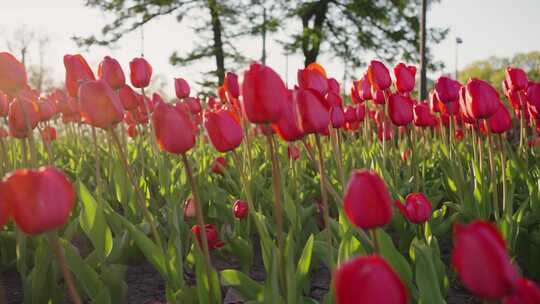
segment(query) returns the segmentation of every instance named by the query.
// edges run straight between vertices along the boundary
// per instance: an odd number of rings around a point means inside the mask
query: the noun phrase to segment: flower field
[[[375,304],[426,303],[540,303],[540,160],[540,84],[529,80],[522,69],[508,66],[504,82],[497,86],[477,78],[461,83],[443,75],[436,80],[427,101],[416,100],[416,67],[400,63],[391,69],[374,59],[352,87],[345,88],[317,62],[298,70],[296,83],[288,88],[273,68],[255,62],[237,74],[229,72],[214,96],[197,95],[185,78],[174,78],[176,99],[167,100],[149,89],[153,66],[144,58],[133,58],[124,72],[116,59],[106,56],[98,67],[90,67],[82,55],[64,55],[65,87],[40,93],[29,86],[24,64],[7,52],[0,53],[0,247],[0,280],[12,282],[15,275],[17,284],[0,284],[0,303],[371,303]],[[142,293],[128,274],[146,264],[139,278],[152,277],[163,285],[138,299],[129,296]]]

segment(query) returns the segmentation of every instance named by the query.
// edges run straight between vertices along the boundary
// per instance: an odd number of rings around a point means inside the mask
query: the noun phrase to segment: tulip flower
[[[51,100],[47,99],[45,99],[38,103],[39,115],[39,120],[43,122],[50,120],[56,113],[56,108],[54,104]]]
[[[346,122],[345,120],[345,116],[344,112],[342,108],[338,106],[335,106],[330,109],[330,117],[331,123],[333,128],[340,128],[344,126]]]
[[[536,114],[540,114],[540,83],[533,83],[528,87],[526,95],[528,102],[529,107],[531,108],[532,112]]]
[[[303,131],[305,134],[318,133],[322,133],[326,131],[330,122],[330,116],[328,111],[318,95],[311,90],[305,90],[300,88],[294,91],[294,96],[298,111],[298,118]]]
[[[74,205],[76,196],[74,189],[71,183],[61,171],[53,167],[43,167],[38,170],[22,169],[17,170],[9,174],[4,178],[2,186],[2,194],[3,198],[10,208],[11,214],[15,222],[20,229],[27,234],[37,234],[42,232],[59,228],[65,224]]]
[[[527,280],[528,279],[521,278],[518,283],[517,287],[512,293],[512,294],[504,299],[503,304],[536,304],[540,303],[540,288],[535,282]]]
[[[115,90],[122,88],[126,82],[124,73],[118,61],[115,59],[108,56],[105,56],[103,60],[99,65],[98,70],[98,78],[106,82],[109,86]]]
[[[95,80],[95,77],[90,67],[87,62],[82,55],[78,54],[73,55],[65,55],[63,59],[66,72],[65,81],[65,86],[67,91],[70,96],[76,98],[79,90],[79,86],[82,82],[90,80]]]
[[[413,121],[413,103],[411,99],[397,94],[391,94],[389,98],[388,111],[389,116],[393,123],[398,126],[404,126],[408,124]]]
[[[245,201],[237,200],[233,205],[233,214],[235,218],[239,219],[243,219],[247,217],[248,216],[249,206]]]
[[[185,79],[181,78],[175,78],[174,80],[176,96],[178,99],[182,99],[190,96],[190,88],[189,84]]]
[[[356,110],[354,107],[349,105],[350,106],[345,107],[344,113],[345,121],[348,123],[352,123],[357,121],[358,119],[357,115]]]
[[[389,72],[386,66],[381,62],[376,60],[372,60],[368,67],[368,78],[371,86],[377,90],[383,91],[389,88],[392,82],[390,76]]]
[[[222,175],[223,173],[222,169],[226,168],[227,166],[227,160],[223,157],[217,157],[214,161],[211,168],[211,172],[215,174],[219,174]]]
[[[321,99],[325,102],[323,102],[327,108],[328,109],[329,109],[334,106],[342,107],[343,106],[343,102],[341,96],[338,94],[331,92],[329,92],[326,97]]]
[[[383,226],[389,223],[392,217],[392,204],[390,194],[384,182],[376,172],[365,170],[357,170],[352,173],[347,186],[344,197],[344,209],[347,216],[352,223],[357,227],[364,229],[374,228]]]
[[[524,70],[517,68],[508,67],[506,70],[505,77],[506,82],[509,88],[517,91],[518,90],[523,90],[527,89],[528,81],[527,75],[524,71]]]
[[[502,102],[499,104],[499,108],[496,113],[487,120],[489,129],[491,133],[500,134],[506,132],[512,128],[512,119],[507,109]]]
[[[40,117],[39,112],[39,107],[37,103],[33,100],[25,98],[19,98],[12,102],[10,106],[8,117],[8,123],[11,130],[21,135],[16,137],[25,137],[33,129],[37,126]]]
[[[124,109],[128,111],[134,110],[138,105],[137,95],[129,85],[125,84],[119,89],[118,94],[120,100],[122,104]]]
[[[327,78],[327,74],[325,69],[319,64],[315,62],[311,63],[306,67],[306,69],[316,71],[321,74],[324,78]]]
[[[493,225],[487,222],[478,220],[466,225],[460,224],[455,224],[453,237],[454,247],[452,253],[452,263],[464,285],[475,295],[487,300],[498,300],[509,294],[516,286],[519,278],[514,268],[506,251],[506,245],[501,236]]]
[[[461,141],[464,137],[464,134],[463,129],[457,129],[455,132],[454,136],[457,141]]]
[[[224,84],[224,88],[229,95],[234,98],[238,98],[240,94],[240,90],[238,81],[238,77],[235,73],[227,72],[225,77]]]
[[[281,116],[287,100],[287,90],[282,80],[276,72],[270,68],[260,64],[255,63],[250,65],[249,70],[244,73],[244,81],[242,85],[243,106],[243,110],[248,120],[253,123],[270,123],[278,121]]]
[[[191,149],[195,144],[195,127],[189,116],[189,114],[176,108],[176,107],[168,103],[160,103],[156,108],[152,116],[152,121],[157,142],[161,149],[171,153],[178,154],[184,153]]]
[[[374,103],[380,105],[384,105],[385,103],[385,99],[384,92],[380,90],[375,90],[377,89],[372,88],[371,95],[372,93],[372,99]]]
[[[370,82],[367,73],[365,73],[362,77],[355,85],[357,90],[361,101],[371,100],[372,98],[372,91]]]
[[[50,142],[56,140],[57,136],[56,128],[49,126],[46,127],[42,129],[41,134],[43,141],[45,141]]]
[[[189,97],[185,98],[185,104],[187,105],[190,112],[195,115],[195,114],[199,114],[202,110],[202,109],[199,98],[192,97]]]
[[[212,250],[213,249],[220,248],[225,244],[219,238],[218,233],[215,226],[211,224],[205,224],[204,226],[206,234],[208,245],[208,249]],[[200,226],[198,225],[194,225],[191,229],[192,232],[195,236],[199,244],[200,246],[201,244],[201,239],[200,232],[201,234]]]
[[[297,115],[298,110],[296,106],[296,102],[293,98],[293,93],[289,91],[287,95],[287,100],[284,105],[282,114],[279,120],[271,125],[275,131],[283,140],[288,141],[296,141],[304,136],[304,132],[303,132],[297,119]]]
[[[465,98],[465,104],[468,115],[476,119],[487,119],[496,113],[499,107],[500,100],[498,92],[489,84],[483,80],[475,79],[470,79],[466,85]]]
[[[132,85],[136,88],[144,88],[148,86],[150,82],[152,75],[152,66],[143,58],[134,58],[130,63],[130,78]]]
[[[328,93],[333,93],[337,95],[341,94],[340,93],[340,85],[338,81],[334,78],[328,78]]]
[[[298,84],[300,88],[305,89],[310,89],[316,92],[321,96],[325,96],[328,91],[328,82],[325,76],[321,74],[318,70],[313,69],[309,69],[305,68],[307,69],[302,69],[298,70],[297,77]]]
[[[381,257],[377,255],[361,256],[353,258],[339,265],[333,276],[333,286],[335,293],[336,304],[355,304],[359,303],[382,304],[404,304],[408,302],[406,289],[399,277],[388,263]]]
[[[420,224],[426,222],[431,217],[432,211],[432,205],[426,196],[422,193],[418,192],[419,193],[412,193],[408,194],[405,200],[405,204],[403,204],[399,201],[396,201],[395,204],[398,208],[403,216],[409,221],[416,224]]]
[[[243,137],[243,131],[238,121],[230,111],[225,109],[223,109],[216,111],[209,111],[205,113],[204,127],[207,135],[215,149],[223,153],[233,150],[241,144]]]
[[[438,100],[444,103],[453,102],[458,100],[459,96],[459,92],[461,85],[458,81],[449,78],[444,76],[439,77],[435,85],[434,92],[436,93]]]
[[[293,160],[297,160],[299,157],[299,150],[297,146],[293,144],[289,144],[287,150],[288,158]]]
[[[396,80],[396,87],[398,92],[404,94],[408,94],[414,89],[415,83],[416,66],[408,66],[403,63],[398,63],[394,68],[394,73]]]
[[[24,65],[19,61],[11,54],[6,52],[0,52],[0,90],[6,93],[14,94],[25,87],[28,81],[26,71]]]
[[[96,81],[87,81],[80,85],[79,90],[79,94],[80,110],[83,121],[98,128],[107,129],[122,121],[124,115],[122,105],[118,97],[107,83],[102,80],[98,80]]]
[[[364,103],[357,106],[356,107],[357,121],[360,122],[364,121],[365,116],[366,112],[366,107],[365,103]]]
[[[350,95],[352,103],[357,104],[362,103],[363,101],[360,96],[357,88],[358,84],[358,81],[353,81],[353,85],[351,86]]]
[[[184,216],[184,220],[187,221],[188,219],[195,218],[196,214],[195,204],[193,198],[189,197],[184,203],[184,210],[183,208]]]

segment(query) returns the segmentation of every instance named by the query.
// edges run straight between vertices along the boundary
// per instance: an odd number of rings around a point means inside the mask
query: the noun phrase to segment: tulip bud
[[[523,90],[527,89],[528,81],[527,75],[524,71],[524,70],[517,68],[507,67],[505,75],[505,79],[509,88],[517,91],[518,90]]]
[[[217,157],[214,161],[211,168],[211,172],[213,173],[222,175],[223,173],[223,171],[221,171],[227,167],[227,160],[223,157]]]
[[[112,89],[117,90],[124,86],[126,81],[125,80],[125,76],[123,71],[120,65],[117,60],[106,55],[103,60],[99,65],[98,70],[98,78],[106,82]]]
[[[524,278],[520,278],[517,288],[512,292],[512,294],[504,299],[503,304],[536,304],[540,303],[540,289],[536,283],[528,280]]]
[[[238,76],[235,74],[227,71],[224,82],[224,87],[226,91],[230,96],[234,98],[238,98],[240,94],[240,90],[238,80]]]
[[[0,52],[0,90],[6,93],[14,94],[25,87],[27,83],[27,76],[25,68],[23,64],[15,58],[12,54],[5,52]]]
[[[295,90],[294,95],[298,111],[298,115],[299,123],[302,127],[304,134],[318,133],[322,133],[326,131],[330,122],[330,116],[328,111],[318,95],[312,91],[299,88],[300,89]]]
[[[72,184],[61,171],[53,167],[43,167],[38,170],[22,169],[17,170],[9,174],[4,178],[2,188],[2,194],[3,198],[10,208],[12,217],[19,228],[27,234],[37,234],[42,232],[59,228],[65,224],[74,205],[76,196]]]
[[[398,92],[404,94],[408,94],[414,89],[415,83],[416,66],[408,66],[403,63],[398,63],[394,68],[394,73],[396,80],[396,87]]]
[[[452,263],[464,285],[475,295],[487,300],[498,300],[509,294],[516,285],[519,278],[514,268],[506,251],[506,245],[501,236],[493,225],[487,222],[478,220],[466,225],[458,224],[454,225],[454,236],[453,234],[454,247],[452,253]]]
[[[391,94],[389,98],[388,113],[390,118],[395,125],[400,126],[405,126],[409,124],[409,123],[413,121],[413,104],[411,99],[397,94]]]
[[[233,209],[233,213],[235,218],[239,219],[243,219],[247,217],[248,215],[249,209],[249,205],[244,201],[238,200],[234,202]]]
[[[42,140],[48,142],[50,142],[56,140],[57,136],[56,128],[48,126],[41,131]]]
[[[466,91],[465,101],[468,114],[475,119],[486,119],[495,114],[499,107],[500,100],[498,92],[489,84],[484,81],[476,79],[470,79],[466,86]]]
[[[512,119],[508,111],[502,102],[499,104],[499,108],[495,114],[488,119],[488,125],[490,132],[497,134],[504,133],[512,128]]]
[[[362,101],[371,100],[372,98],[372,91],[370,82],[367,74],[368,73],[364,74],[362,78],[358,81],[357,86],[358,93]]]
[[[333,276],[333,286],[335,293],[336,304],[355,304],[359,303],[382,304],[405,304],[408,302],[406,289],[398,276],[389,264],[381,257],[377,255],[361,256],[353,258],[339,265]]]
[[[184,203],[184,220],[187,221],[188,219],[195,218],[196,214],[196,207],[194,202],[192,198],[190,196]]]
[[[441,101],[442,103],[446,103],[450,102],[457,101],[459,97],[459,90],[461,85],[458,81],[442,76],[437,81],[435,85],[434,91],[437,95],[437,99]]]
[[[328,91],[329,93],[333,93],[337,95],[341,94],[340,93],[340,85],[338,81],[334,78],[328,78]]]
[[[287,90],[284,83],[276,72],[269,67],[255,63],[250,65],[250,69],[244,73],[244,81],[242,85],[243,106],[243,110],[248,120],[253,123],[260,123],[275,122],[279,120],[282,114],[285,102],[287,101]]]
[[[136,88],[144,88],[148,86],[150,82],[152,75],[152,66],[143,58],[134,58],[130,63],[130,78],[132,85]]]
[[[190,88],[189,84],[185,79],[181,78],[175,78],[174,81],[175,85],[175,89],[176,95],[178,99],[182,99],[188,97],[190,94]]]
[[[219,238],[218,233],[215,226],[211,224],[205,224],[205,230],[207,239],[208,247],[210,250],[222,247],[224,244]],[[192,234],[193,232],[195,236],[200,246],[201,246],[200,226],[196,225],[195,225],[191,228]]]
[[[347,186],[344,198],[344,209],[347,216],[354,225],[362,229],[369,229],[383,226],[389,223],[392,217],[391,199],[390,194],[384,182],[376,172],[364,170],[357,170],[352,173]]]
[[[383,91],[389,88],[391,84],[391,79],[387,67],[381,62],[373,59],[368,67],[368,78],[371,86],[377,90]]]
[[[66,72],[65,81],[65,86],[68,93],[72,97],[76,97],[79,90],[79,86],[82,82],[90,80],[95,80],[95,77],[92,71],[87,62],[82,55],[78,54],[73,55],[65,55],[63,60]]]
[[[340,128],[344,126],[346,121],[345,120],[345,116],[344,112],[342,108],[337,106],[335,106],[330,109],[330,118],[332,125],[333,128]]]
[[[80,112],[84,122],[99,128],[107,129],[122,121],[124,115],[122,106],[118,96],[114,93],[109,85],[102,80],[96,81],[87,81],[80,85],[79,91]]]
[[[205,113],[204,127],[207,135],[215,149],[220,152],[224,153],[233,150],[241,144],[243,137],[243,131],[238,121],[230,111],[225,109],[222,109],[214,112],[210,111]]]
[[[188,114],[184,111],[179,110],[172,105],[167,103],[160,103],[156,108],[152,116],[152,120],[157,141],[161,149],[171,153],[179,154],[184,153],[191,149],[195,144],[195,128]]]
[[[407,220],[413,223],[418,224],[426,222],[431,217],[432,211],[432,205],[426,196],[422,193],[418,192],[419,193],[412,193],[408,194],[405,200],[405,205],[398,201],[394,202],[396,206]]]

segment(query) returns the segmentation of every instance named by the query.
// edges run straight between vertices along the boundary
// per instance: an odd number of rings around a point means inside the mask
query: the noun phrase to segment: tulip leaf
[[[380,250],[380,253],[390,264],[400,277],[403,282],[405,283],[412,295],[416,295],[416,290],[412,282],[413,278],[412,270],[405,257],[403,257],[396,248],[390,236],[380,229],[375,232],[378,234]]]
[[[296,276],[297,289],[301,291],[308,277],[312,259],[313,246],[314,242],[314,236],[312,233],[306,242],[303,250],[297,265]]]
[[[222,281],[225,286],[229,286],[233,288],[241,294],[242,296],[248,300],[258,301],[259,302],[264,300],[264,290],[262,285],[256,282],[243,273],[239,271],[231,269],[221,271],[221,277]]]
[[[107,225],[102,206],[101,208],[83,183],[78,182],[79,194],[82,204],[82,210],[80,214],[79,220],[81,227],[92,243],[100,258],[102,259],[109,255],[113,246],[111,229]]]
[[[416,255],[415,264],[416,282],[419,289],[420,298],[422,303],[431,303],[436,304],[445,302],[441,294],[441,289],[439,285],[439,280],[433,259],[432,249],[422,244],[417,244],[415,250],[415,257]]]

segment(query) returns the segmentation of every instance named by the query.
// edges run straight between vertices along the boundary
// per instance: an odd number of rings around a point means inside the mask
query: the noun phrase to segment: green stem
[[[488,131],[488,153],[490,169],[491,178],[493,191],[492,193],[493,195],[493,202],[492,202],[494,210],[493,210],[495,218],[495,220],[499,220],[499,213],[498,208],[499,210],[498,201],[498,194],[496,172],[493,153],[493,144],[491,136],[491,132]]]

